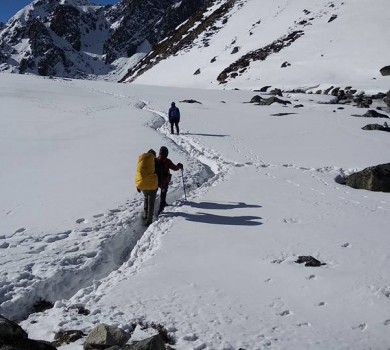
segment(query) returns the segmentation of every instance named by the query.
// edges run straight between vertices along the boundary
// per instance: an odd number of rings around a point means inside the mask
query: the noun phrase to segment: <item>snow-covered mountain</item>
[[[146,1],[124,0],[114,6],[93,6],[86,0],[40,0],[34,2],[12,18],[0,33],[0,70],[85,78],[99,77],[108,80],[149,84],[201,87],[260,88],[266,85],[276,86],[286,89],[303,89],[315,92],[322,87],[337,86],[382,91],[389,80],[381,75],[380,69],[390,64],[390,49],[385,40],[390,36],[390,17],[387,0],[378,0],[368,6],[366,0],[214,0],[192,1],[160,0]]]
[[[0,70],[23,73],[33,73],[45,76],[49,75],[66,77],[89,78],[96,76],[104,76],[116,70],[118,65],[124,62],[128,64],[137,61],[150,51],[151,47],[163,38],[171,30],[185,20],[203,5],[205,1],[192,2],[187,0],[178,3],[174,0],[163,0],[145,1],[124,0],[114,6],[97,6],[92,4],[87,0],[35,0],[9,20],[0,33]]]

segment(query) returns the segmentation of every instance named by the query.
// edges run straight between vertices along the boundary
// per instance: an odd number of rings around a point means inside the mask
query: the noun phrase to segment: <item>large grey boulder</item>
[[[390,117],[385,114],[381,113],[380,113],[375,110],[368,110],[364,115],[363,113],[362,117],[377,118],[388,118]]]
[[[48,342],[29,339],[27,333],[17,324],[5,318],[0,315],[0,350],[57,350],[52,344]]]
[[[382,76],[389,76],[390,74],[390,65],[388,66],[386,66],[380,69],[380,74],[381,72]]]
[[[89,334],[84,345],[84,350],[103,349],[107,349],[114,346],[124,346],[130,338],[130,335],[123,330],[115,326],[110,326],[102,323],[96,326]]]
[[[16,323],[9,320],[0,315],[0,344],[8,344],[18,339],[27,339],[28,337],[27,333],[17,324]]]
[[[130,345],[126,350],[165,350],[165,344],[160,335],[156,335],[154,336],[141,341],[136,342]]]
[[[349,175],[346,179],[346,185],[358,189],[364,189],[372,191],[386,192],[390,192],[390,163],[387,163],[367,168],[359,172]]]
[[[361,128],[364,130],[376,130],[390,132],[390,128],[388,127],[386,122],[385,121],[385,125],[375,124],[368,124],[365,126]]]

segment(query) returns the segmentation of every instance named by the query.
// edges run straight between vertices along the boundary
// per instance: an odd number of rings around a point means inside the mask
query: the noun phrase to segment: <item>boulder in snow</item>
[[[380,69],[380,74],[381,72],[382,76],[389,76],[390,74],[390,65],[388,66],[386,66]]]
[[[390,163],[386,163],[375,166],[366,168],[363,170],[350,175],[346,179],[346,185],[358,189],[365,189],[371,191],[390,192]]]
[[[84,345],[84,350],[105,349],[114,346],[121,346],[125,345],[130,338],[130,335],[121,329],[117,327],[107,325],[102,323],[96,326],[89,334]]]

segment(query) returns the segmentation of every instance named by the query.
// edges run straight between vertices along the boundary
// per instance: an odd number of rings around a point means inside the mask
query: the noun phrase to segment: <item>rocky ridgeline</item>
[[[170,345],[174,344],[174,340],[161,325],[149,324],[139,324],[143,329],[150,328],[154,328],[157,334],[144,340],[131,342],[132,333],[126,332],[118,327],[104,324],[99,324],[92,329],[87,337],[82,331],[76,330],[61,331],[56,334],[53,342],[29,339],[27,333],[16,323],[5,318],[0,315],[0,350],[55,350],[60,346],[72,343],[81,339],[85,338],[83,345],[84,350],[164,350],[171,349]]]

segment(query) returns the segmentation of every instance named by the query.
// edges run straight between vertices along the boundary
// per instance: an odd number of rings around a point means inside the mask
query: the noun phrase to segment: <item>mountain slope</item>
[[[194,35],[189,49],[186,36],[172,35],[133,68],[123,80],[127,82],[134,81],[141,84],[155,84],[180,86],[211,87],[219,86],[245,88],[259,88],[265,85],[272,85],[287,88],[307,88],[322,85],[340,84],[353,85],[359,89],[365,86],[377,91],[389,85],[387,78],[381,76],[379,70],[389,63],[390,48],[384,44],[384,39],[390,35],[388,3],[384,0],[379,0],[369,6],[362,0],[351,1],[305,0],[294,1],[284,0],[265,0],[260,3],[255,0],[229,0],[216,2],[204,15],[203,19],[193,23],[186,35]],[[218,12],[224,12],[205,29],[201,27]]]

